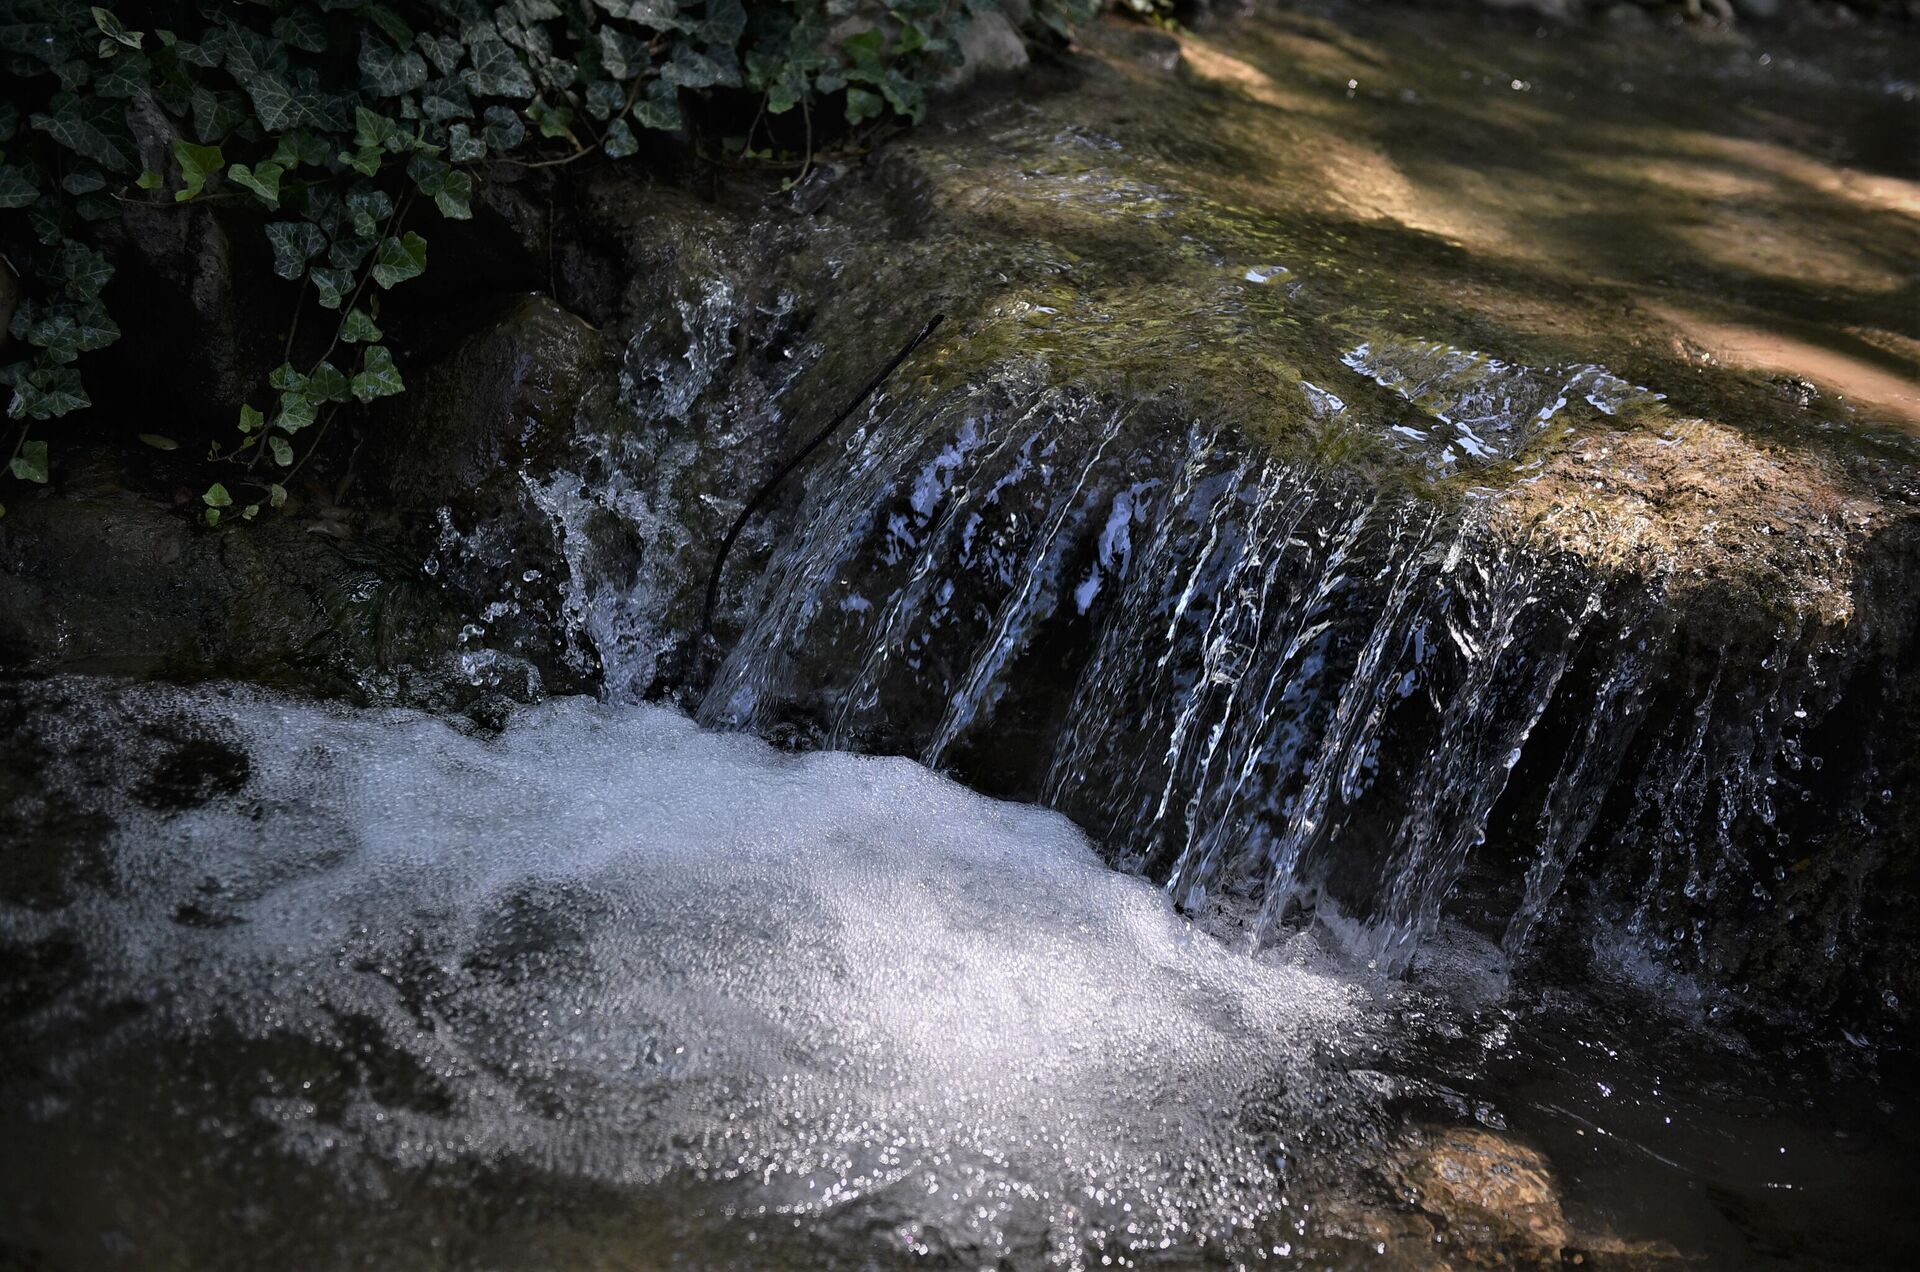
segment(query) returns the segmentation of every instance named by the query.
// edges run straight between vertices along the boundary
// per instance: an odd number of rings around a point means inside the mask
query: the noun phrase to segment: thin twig
[[[785,478],[814,451],[827,441],[933,332],[943,321],[944,315],[936,314],[847,405],[833,420],[786,461],[776,473],[761,486],[738,515],[723,539],[708,579],[704,604],[700,645],[704,648],[712,636],[713,616],[722,575],[729,553],[748,521]]]

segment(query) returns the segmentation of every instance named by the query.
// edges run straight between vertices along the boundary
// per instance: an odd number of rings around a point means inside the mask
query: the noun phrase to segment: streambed
[[[1907,1096],[1805,1054],[1784,1071],[1668,1000],[1683,1045],[1648,1041],[1646,995],[1551,992],[1511,998],[1487,946],[1456,934],[1405,984],[1365,976],[1304,941],[1250,957],[1181,919],[1160,889],[1110,870],[1059,814],[980,797],[906,760],[781,753],[745,736],[706,734],[673,710],[559,698],[519,712],[500,733],[418,712],[319,705],[237,685],[184,689],[72,677],[9,691],[8,759],[36,764],[39,781],[6,805],[14,842],[0,915],[10,967],[0,1117],[6,1129],[4,1249],[30,1266],[1164,1267],[1360,1262],[1423,1268],[1457,1258],[1557,1267],[1563,1248],[1606,1266],[1665,1266],[1681,1255],[1874,1255],[1908,1222],[1880,1209],[1914,1146],[1897,1131]]]

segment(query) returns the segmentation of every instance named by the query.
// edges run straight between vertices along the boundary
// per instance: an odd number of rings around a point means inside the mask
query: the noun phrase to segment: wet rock
[[[241,676],[335,692],[357,692],[367,675],[431,660],[434,646],[451,640],[448,614],[373,545],[338,542],[290,516],[208,530],[181,512],[130,493],[47,494],[16,503],[0,523],[0,669],[37,673],[89,669],[186,677]]]
[[[1030,64],[1026,44],[1008,15],[990,10],[974,14],[957,41],[963,61],[947,80],[947,87],[959,87],[993,76],[1018,72]]]
[[[1453,1129],[1438,1136],[1418,1150],[1407,1164],[1406,1177],[1417,1197],[1416,1206],[1435,1219],[1454,1250],[1464,1252],[1522,1248],[1557,1265],[1562,1250],[1572,1244],[1572,1231],[1560,1205],[1559,1188],[1544,1156],[1496,1133],[1475,1129]]]
[[[505,690],[519,696],[581,687],[591,679],[591,666],[570,643],[560,590],[567,569],[548,514],[529,494],[528,475],[550,472],[572,440],[575,411],[597,380],[601,342],[595,329],[543,296],[523,298],[492,323],[461,342],[445,358],[412,376],[409,389],[372,428],[368,466],[380,515],[396,522],[424,586],[432,586],[467,617],[459,654],[476,688]]]
[[[1656,24],[1645,8],[1628,0],[1628,2],[1615,4],[1605,10],[1601,17],[1604,24],[1613,31],[1630,34],[1648,33],[1656,29]]]

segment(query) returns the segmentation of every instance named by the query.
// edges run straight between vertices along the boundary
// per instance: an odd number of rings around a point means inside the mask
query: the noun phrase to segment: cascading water
[[[1518,955],[1583,851],[1628,874],[1638,902],[1627,925],[1664,957],[1696,965],[1717,938],[1704,911],[1670,924],[1654,914],[1721,889],[1759,889],[1776,862],[1750,860],[1732,830],[1784,798],[1809,799],[1801,738],[1822,710],[1802,680],[1841,660],[1811,633],[1781,640],[1740,669],[1741,697],[1717,677],[1682,682],[1658,580],[1637,593],[1503,519],[1497,495],[1470,490],[1453,503],[1345,479],[1314,463],[1267,457],[1231,433],[1170,420],[1165,404],[1053,388],[1035,363],[986,388],[920,403],[887,398],[811,477],[798,511],[739,604],[747,622],[705,696],[701,719],[841,747],[904,752],[1015,797],[1043,799],[1089,828],[1117,861],[1166,881],[1180,905],[1267,939],[1307,914],[1385,968],[1406,968],[1471,872],[1505,872],[1500,912],[1486,921]],[[1545,724],[1539,752],[1562,747],[1524,849],[1503,842],[1500,862],[1476,862],[1515,769]],[[1518,368],[1481,364],[1537,428],[1534,399],[1572,390],[1523,384]],[[1747,651],[1717,654],[1730,670]]]

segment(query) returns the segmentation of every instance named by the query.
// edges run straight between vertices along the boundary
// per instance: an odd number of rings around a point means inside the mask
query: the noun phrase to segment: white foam
[[[132,690],[113,711],[183,713],[242,741],[253,771],[241,793],[170,816],[124,807],[111,856],[117,881],[52,916],[0,909],[0,928],[22,937],[53,923],[84,932],[99,991],[138,992],[165,1006],[131,1033],[297,1035],[335,1046],[343,1016],[370,1018],[454,1096],[445,1111],[383,1106],[364,1090],[347,1114],[324,1124],[299,1098],[259,1104],[292,1153],[402,1165],[509,1158],[626,1187],[680,1177],[739,1181],[741,1204],[808,1216],[887,1193],[905,1232],[936,1222],[988,1257],[1036,1222],[1077,1243],[1095,1211],[1122,1217],[1137,1248],[1213,1236],[1280,1206],[1280,1183],[1263,1162],[1274,1132],[1246,1129],[1248,1101],[1325,1116],[1328,1051],[1368,1027],[1363,994],[1337,978],[1244,956],[1192,931],[1155,887],[1107,869],[1069,822],[1047,811],[988,800],[905,760],[779,753],[750,738],[704,733],[668,710],[559,699],[525,711],[498,737],[475,736],[421,713],[335,709],[253,692]],[[208,928],[175,921],[185,900],[243,922]]]

